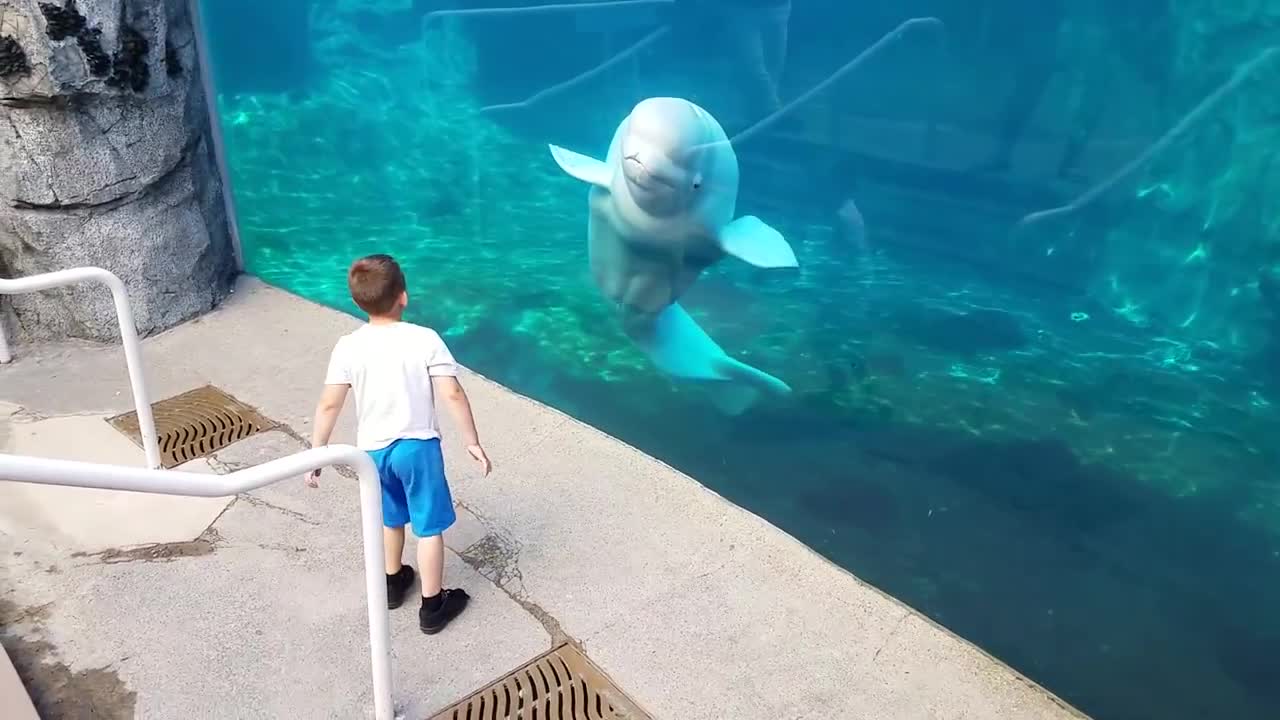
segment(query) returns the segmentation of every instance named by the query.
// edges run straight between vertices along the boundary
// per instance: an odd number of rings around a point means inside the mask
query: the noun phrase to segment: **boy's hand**
[[[477,444],[467,446],[467,450],[471,457],[481,464],[482,468],[483,476],[488,476],[492,468],[492,464],[482,447]]]
[[[313,488],[318,488],[318,479],[321,473],[321,469],[318,468],[304,475],[307,486]]]

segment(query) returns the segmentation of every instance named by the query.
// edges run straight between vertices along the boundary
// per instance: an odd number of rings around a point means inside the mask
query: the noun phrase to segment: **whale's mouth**
[[[631,155],[624,158],[627,177],[634,183],[644,188],[648,189],[652,180],[650,172],[640,160],[637,155]]]
[[[641,189],[649,191],[655,191],[667,187],[672,187],[673,183],[667,179],[646,166],[639,158],[637,154],[624,157],[624,171],[628,179],[635,185]]]

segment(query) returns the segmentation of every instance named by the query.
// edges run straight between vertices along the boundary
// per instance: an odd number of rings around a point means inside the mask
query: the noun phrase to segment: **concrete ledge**
[[[475,478],[460,445],[445,443],[459,499],[509,546],[501,566],[485,574],[516,594],[532,598],[624,688],[658,718],[1037,718],[1082,717],[1063,702],[979,649],[833,564],[757,516],[734,505],[674,469],[597,430],[480,377],[470,377],[466,386],[486,438],[503,437],[503,468],[488,479]]]
[[[497,470],[480,479],[451,434],[445,452],[461,520],[449,534],[448,583],[462,583],[477,599],[462,621],[429,641],[413,629],[410,609],[393,612],[398,697],[410,716],[425,716],[566,638],[574,640],[632,697],[659,719],[828,718],[1047,720],[1080,716],[1041,688],[682,474],[605,435],[477,376],[463,378]],[[110,665],[138,696],[143,716],[233,715],[250,706],[258,716],[361,717],[368,713],[368,680],[353,486],[330,472],[317,492],[287,482],[240,497],[214,525],[216,552],[172,563],[72,563],[38,536],[0,537],[0,571],[24,573],[13,603],[53,605],[42,630],[72,668]],[[233,298],[213,314],[147,341],[144,356],[156,400],[212,382],[289,427],[220,451],[213,464],[227,470],[301,448],[332,342],[359,322],[245,278]],[[130,407],[121,354],[116,348],[59,346],[22,349],[14,366],[0,369],[0,399],[44,415],[120,412]],[[354,436],[349,406],[334,439],[348,441]],[[35,572],[53,562],[63,573]],[[93,586],[92,599],[72,589]]]

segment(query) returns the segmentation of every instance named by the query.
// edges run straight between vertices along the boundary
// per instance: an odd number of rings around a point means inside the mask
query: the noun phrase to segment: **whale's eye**
[[[702,179],[700,175],[694,177],[692,185],[694,190],[699,190],[702,186]]]

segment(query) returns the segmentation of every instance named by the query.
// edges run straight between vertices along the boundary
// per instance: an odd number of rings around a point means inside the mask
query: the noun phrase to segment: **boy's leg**
[[[383,531],[384,537],[385,569],[387,575],[395,575],[401,570],[405,538],[405,527],[388,527],[384,525]]]
[[[443,458],[439,440],[404,441],[405,449],[394,458],[395,471],[403,480],[414,532],[419,538],[418,558],[422,579],[423,602],[419,612],[420,627],[427,635],[439,632],[466,607],[469,597],[463,590],[443,588],[444,545],[442,533],[455,522],[456,517],[444,470]]]
[[[442,533],[429,537],[419,538],[417,548],[418,568],[422,580],[421,587],[423,598],[431,598],[440,594],[443,582],[444,546]]]
[[[387,579],[387,598],[389,610],[400,606],[415,577],[413,569],[402,564],[405,536],[404,526],[410,521],[405,491],[401,478],[397,476],[392,462],[398,443],[394,443],[386,448],[369,453],[379,471],[382,498],[384,562]]]

